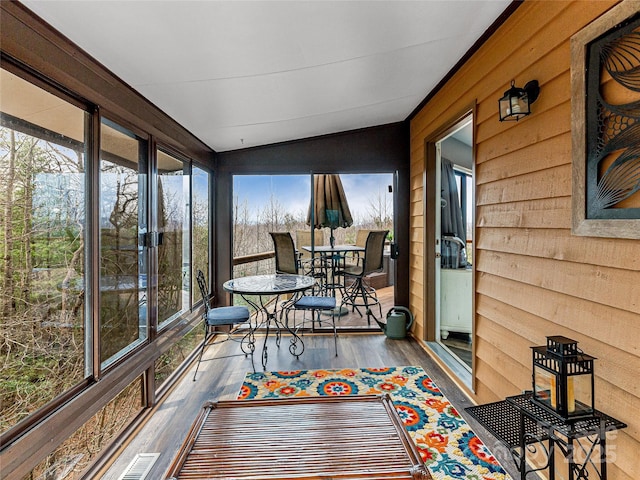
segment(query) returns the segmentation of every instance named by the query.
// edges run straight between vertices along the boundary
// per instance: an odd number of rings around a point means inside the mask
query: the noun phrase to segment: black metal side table
[[[555,453],[557,447],[568,462],[568,480],[590,480],[588,466],[592,465],[600,480],[607,480],[606,461],[606,433],[627,427],[627,425],[597,410],[588,418],[566,420],[549,412],[533,401],[531,392],[509,397],[502,401],[471,407],[464,409],[499,440],[508,447],[520,474],[520,480],[526,480],[527,474],[548,469],[548,480],[555,480]],[[545,454],[546,462],[538,468],[528,468],[526,460],[527,452],[537,453],[539,447]],[[575,452],[581,452],[577,457]]]

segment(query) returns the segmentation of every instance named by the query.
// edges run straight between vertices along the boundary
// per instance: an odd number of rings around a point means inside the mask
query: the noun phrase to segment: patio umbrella
[[[314,192],[307,216],[307,224],[313,226],[313,228],[322,228],[327,227],[331,229],[330,243],[332,247],[336,244],[333,232],[335,228],[342,227],[344,228],[353,225],[353,220],[339,174],[322,174],[320,175],[314,175]]]

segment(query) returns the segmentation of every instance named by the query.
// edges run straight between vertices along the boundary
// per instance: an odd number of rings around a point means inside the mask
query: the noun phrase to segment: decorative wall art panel
[[[636,2],[623,2],[575,35],[572,40],[573,200],[573,233],[579,235],[630,238],[640,238],[640,18]]]

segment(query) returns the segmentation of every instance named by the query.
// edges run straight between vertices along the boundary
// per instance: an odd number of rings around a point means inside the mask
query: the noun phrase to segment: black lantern
[[[594,380],[593,357],[585,354],[578,349],[577,342],[562,336],[549,336],[546,346],[540,346],[532,347],[533,355],[533,399],[546,409],[565,419],[592,416],[594,411]]]
[[[499,101],[499,111],[500,121],[516,121],[530,114],[530,105],[535,102],[538,97],[540,89],[537,81],[533,80],[527,83],[524,88],[515,87],[515,81],[512,80],[510,89],[505,92],[503,97]]]

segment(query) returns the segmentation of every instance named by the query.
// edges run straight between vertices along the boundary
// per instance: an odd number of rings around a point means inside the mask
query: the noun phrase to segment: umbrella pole
[[[336,283],[336,277],[335,273],[336,269],[336,262],[342,261],[337,253],[332,253],[331,259],[332,269],[332,282],[333,296],[336,297],[335,292],[336,288],[341,291],[341,289]],[[328,311],[321,312],[326,315],[341,316],[348,314],[348,308],[338,305],[335,309]],[[331,249],[335,247],[334,227],[330,227],[330,241]]]

